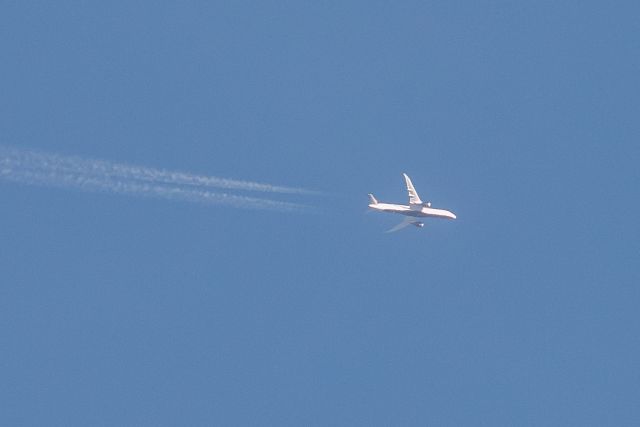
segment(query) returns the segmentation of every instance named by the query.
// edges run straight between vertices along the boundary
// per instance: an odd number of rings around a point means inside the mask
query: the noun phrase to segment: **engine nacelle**
[[[423,207],[431,207],[431,202],[425,202],[424,204],[423,202]]]
[[[415,223],[411,223],[415,226],[419,228],[420,228],[424,227],[424,223],[422,222],[413,222]]]

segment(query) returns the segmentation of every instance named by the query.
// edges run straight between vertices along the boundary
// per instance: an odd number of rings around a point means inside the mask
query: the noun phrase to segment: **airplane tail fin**
[[[370,204],[376,204],[378,203],[377,199],[372,195],[374,194],[368,194],[370,202]]]

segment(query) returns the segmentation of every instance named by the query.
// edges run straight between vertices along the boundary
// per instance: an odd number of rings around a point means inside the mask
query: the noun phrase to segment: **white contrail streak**
[[[254,182],[199,175],[176,171],[171,171],[140,166],[113,163],[108,161],[82,158],[75,156],[65,156],[28,150],[21,150],[9,147],[0,146],[0,162],[10,165],[16,164],[25,169],[30,168],[42,170],[54,170],[58,172],[67,172],[87,175],[96,175],[102,177],[110,177],[176,185],[188,185],[231,190],[241,190],[263,192],[298,194],[319,194],[313,191],[299,188],[280,186]]]
[[[303,194],[310,193],[304,190],[245,181],[239,181],[202,176],[117,164],[104,161],[62,156],[9,148],[0,146],[0,179],[22,184],[74,189],[85,191],[127,195],[209,204],[224,205],[237,208],[267,210],[286,212],[304,212],[308,210],[307,206],[297,203],[209,191],[211,187],[230,190],[244,190],[274,193],[278,192]]]

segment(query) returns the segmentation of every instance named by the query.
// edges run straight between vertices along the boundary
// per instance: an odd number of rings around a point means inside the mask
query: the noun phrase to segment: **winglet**
[[[422,204],[422,201],[416,191],[409,177],[406,173],[403,173],[404,178],[405,178],[407,189],[409,196],[409,203],[412,204]]]
[[[369,193],[368,196],[369,196],[370,204],[378,204],[378,203],[377,199],[372,195],[374,194]]]

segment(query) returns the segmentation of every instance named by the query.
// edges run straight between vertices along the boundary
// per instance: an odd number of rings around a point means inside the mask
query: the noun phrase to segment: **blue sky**
[[[0,181],[0,331],[3,343],[0,371],[0,425],[636,425],[640,423],[639,217],[640,7],[634,2],[374,2],[30,2],[4,2],[0,19],[0,145],[323,191],[325,196],[285,196],[285,200],[323,207],[322,215],[266,212],[24,185]],[[405,200],[401,172],[408,172],[422,198],[458,214],[458,221],[431,221],[422,229],[384,234],[398,219],[364,211],[369,191],[385,202]]]

